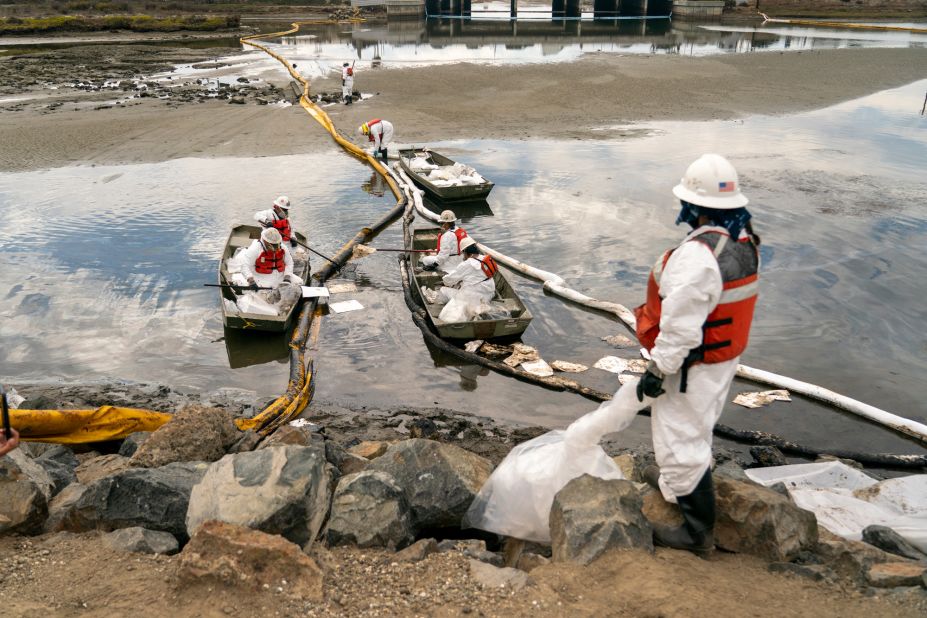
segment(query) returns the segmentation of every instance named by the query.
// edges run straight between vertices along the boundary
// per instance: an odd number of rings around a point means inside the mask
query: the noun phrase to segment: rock
[[[890,528],[878,525],[871,525],[862,530],[862,540],[867,543],[887,552],[910,559],[917,560],[923,560],[927,559],[926,555]]]
[[[341,478],[334,495],[326,537],[330,545],[355,544],[360,547],[386,547],[392,549],[405,547],[415,540],[410,507],[402,489],[390,475],[380,471],[369,470]]]
[[[199,527],[181,553],[178,574],[182,583],[191,584],[203,581],[207,583],[218,582],[236,590],[240,588],[258,591],[266,587],[296,593],[305,598],[318,601],[322,600],[323,575],[321,570],[312,558],[301,551],[300,547],[278,536],[223,522],[207,521]]]
[[[830,581],[836,577],[832,570],[825,566],[819,565],[804,565],[787,562],[775,562],[768,565],[768,571],[776,573],[785,573],[800,577],[814,581]]]
[[[43,527],[43,532],[57,532],[63,530],[63,520],[74,505],[86,490],[86,486],[76,482],[67,486],[48,503],[48,516]]]
[[[641,474],[634,456],[632,453],[623,453],[612,458],[619,468],[626,479],[633,482],[642,482]]]
[[[36,534],[41,532],[48,512],[48,503],[51,498],[54,482],[42,466],[31,459],[21,449],[16,449],[0,458],[0,533]]]
[[[818,539],[818,528],[814,514],[798,507],[788,498],[759,485],[728,479],[720,479],[716,485],[717,507],[717,519],[715,529],[715,545],[730,551],[747,553],[760,556],[773,561],[789,561],[803,550],[813,548]]]
[[[788,461],[779,449],[773,446],[755,446],[750,448],[750,453],[758,467],[770,467],[787,465]]]
[[[398,561],[411,562],[419,562],[429,555],[438,552],[438,545],[435,539],[430,538],[426,539],[422,539],[416,542],[395,554],[394,559]]]
[[[36,458],[37,460],[48,461],[53,461],[74,469],[79,465],[79,461],[72,450],[66,446],[58,444],[53,445],[43,445],[46,447],[42,451]]]
[[[126,457],[132,457],[137,451],[140,446],[151,436],[152,432],[143,431],[133,433],[125,438],[119,450],[119,455]]]
[[[722,479],[728,479],[750,483],[753,483],[746,474],[743,469],[736,463],[732,461],[728,461],[721,465],[715,467],[712,474],[715,485]]]
[[[823,563],[827,565],[842,577],[858,581],[862,580],[862,575],[874,564],[899,561],[897,556],[889,553],[863,542],[847,540],[821,528],[819,532],[818,542],[814,549],[814,553],[820,557]]]
[[[528,575],[523,571],[514,568],[506,567],[498,567],[476,560],[469,560],[470,576],[474,581],[487,588],[493,588],[506,587],[516,591],[521,589],[530,581]]]
[[[249,452],[256,449],[262,439],[262,436],[253,430],[247,430],[240,433],[241,437],[233,444],[228,448],[227,453],[234,454],[245,452]]]
[[[408,439],[390,446],[386,453],[371,462],[367,470],[378,470],[391,475],[403,489],[412,509],[413,523],[417,529],[450,527],[459,528],[463,516],[479,490],[488,478],[493,466],[490,461],[456,446],[423,439]]]
[[[315,539],[328,513],[331,490],[332,468],[325,460],[323,448],[318,445],[313,447],[281,446],[226,456],[211,465],[200,483],[193,488],[186,520],[187,529],[192,536],[200,525],[210,519],[257,529],[272,534],[280,534],[293,542],[303,545]]]
[[[110,531],[121,528],[139,526],[153,530],[169,532],[182,541],[186,541],[187,535],[185,521],[192,488],[203,476],[207,467],[204,463],[185,462],[171,464],[157,468],[131,468],[89,483],[61,522],[64,529],[76,532],[94,530]]]
[[[117,454],[110,454],[108,455],[102,455],[84,460],[77,466],[75,473],[79,483],[87,485],[95,481],[128,469],[130,459]]]
[[[310,446],[316,441],[321,441],[323,438],[320,434],[313,432],[306,427],[299,426],[299,427],[287,424],[280,427],[267,437],[263,441],[257,448],[262,449],[277,446],[295,445],[296,446]]]
[[[815,463],[821,462],[836,461],[843,463],[858,470],[865,470],[862,464],[852,459],[842,458],[827,454],[820,454],[815,461]]]
[[[890,588],[906,586],[921,586],[927,570],[923,564],[904,562],[890,562],[871,565],[866,573],[866,579],[870,586],[881,588]]]
[[[438,428],[434,422],[428,418],[421,417],[412,420],[408,425],[410,432],[410,437],[415,438],[432,439],[438,434]]]
[[[520,570],[530,573],[534,569],[540,566],[543,566],[550,563],[550,559],[538,554],[526,552],[519,557],[516,567]]]
[[[245,104],[245,99],[242,97],[233,97],[229,99],[228,103],[231,104],[241,104],[241,105]]]
[[[604,480],[586,474],[572,480],[555,495],[550,514],[550,529],[553,558],[555,562],[573,562],[587,565],[611,548],[653,550],[652,527],[641,511],[643,504],[641,496],[629,480]]]
[[[642,512],[652,526],[676,527],[682,525],[684,521],[679,507],[675,504],[667,502],[663,497],[660,491],[651,488],[651,490],[644,494],[642,500]]]
[[[63,463],[50,459],[40,458],[33,460],[42,467],[51,479],[53,483],[51,496],[55,496],[66,487],[70,484],[77,481],[77,477],[75,473],[75,468]]]
[[[172,555],[180,549],[177,539],[168,532],[156,531],[140,527],[132,527],[117,530],[103,536],[102,541],[110,547],[119,551],[139,553]]]
[[[213,462],[224,456],[227,449],[237,442],[241,436],[229,412],[216,408],[188,405],[175,414],[169,421],[153,433],[138,449],[131,458],[130,466],[141,468],[156,468],[175,462],[193,461],[202,462]]]
[[[371,460],[375,459],[383,455],[388,450],[390,443],[383,441],[364,441],[348,448],[346,452]]]
[[[349,453],[345,452],[337,467],[342,476],[357,473],[365,470],[370,462],[368,459]]]

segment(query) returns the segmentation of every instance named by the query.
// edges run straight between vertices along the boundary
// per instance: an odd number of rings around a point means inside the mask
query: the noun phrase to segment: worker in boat
[[[435,256],[424,256],[421,260],[424,270],[434,270],[439,268],[449,273],[460,263],[461,243],[467,236],[466,230],[456,226],[457,219],[455,213],[450,210],[445,210],[440,213],[439,221],[441,225],[441,233],[438,237]]]
[[[712,457],[712,430],[720,416],[742,352],[746,349],[757,296],[760,239],[753,231],[736,170],[723,156],[706,153],[690,165],[672,193],[682,202],[677,221],[693,228],[680,244],[662,255],[649,275],[645,304],[636,309],[638,339],[650,354],[649,366],[636,387],[638,401],[651,404],[654,453],[658,466],[649,466],[644,472],[645,480],[659,489],[667,501],[679,503],[685,524],[674,528],[656,526],[653,533],[657,544],[691,551],[704,557],[713,547],[713,531],[715,520],[715,498],[711,473]]]
[[[280,232],[283,242],[288,243],[295,248],[297,244],[288,216],[290,205],[290,201],[287,196],[281,195],[274,201],[271,209],[258,211],[253,218],[266,228],[272,227]]]
[[[392,123],[386,120],[378,119],[374,119],[364,123],[360,126],[359,130],[363,135],[367,136],[369,141],[374,143],[374,150],[375,156],[379,156],[385,162],[387,161],[388,149],[388,145],[392,140],[394,131]]]
[[[343,100],[346,105],[351,105],[353,98],[354,71],[353,66],[346,62],[344,62],[342,70],[342,86]]]
[[[471,237],[465,237],[460,244],[463,260],[454,270],[443,277],[444,287],[439,288],[441,299],[446,302],[458,297],[467,296],[463,300],[477,304],[490,301],[495,293],[495,287],[494,276],[498,269],[492,258],[487,255],[481,256],[477,247],[477,243]]]
[[[287,245],[283,243],[282,236],[277,229],[272,227],[262,230],[259,240],[255,240],[243,253],[241,259],[241,273],[250,288],[254,290],[261,288],[275,288],[284,283],[298,285],[302,284],[301,279],[294,274],[294,262]]]

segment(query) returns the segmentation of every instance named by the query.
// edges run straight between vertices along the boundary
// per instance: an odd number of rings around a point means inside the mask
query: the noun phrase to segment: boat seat
[[[246,248],[251,245],[253,239],[242,237],[236,237],[230,240],[230,246],[236,248]]]

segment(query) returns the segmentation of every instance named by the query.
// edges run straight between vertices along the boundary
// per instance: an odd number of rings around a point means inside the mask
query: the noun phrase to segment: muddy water
[[[606,142],[450,142],[434,146],[475,167],[497,184],[486,205],[459,212],[464,226],[481,241],[526,262],[562,275],[571,286],[590,295],[633,305],[641,301],[646,273],[655,256],[685,234],[672,224],[677,212],[669,191],[689,162],[704,151],[721,151],[736,162],[764,241],[762,297],[746,364],[810,381],[903,415],[925,420],[923,375],[927,366],[923,311],[927,188],[927,120],[919,115],[927,80],[809,114],[713,123],[664,123],[612,128],[625,138]],[[229,228],[285,192],[293,201],[292,217],[318,251],[329,254],[393,205],[390,195],[380,196],[368,168],[342,154],[319,129],[317,154],[249,159],[183,159],[149,165],[78,167],[0,175],[0,343],[0,378],[6,381],[118,379],[161,382],[188,389],[243,388],[271,398],[284,388],[287,372],[283,342],[225,341],[216,291],[201,285],[215,280],[216,261]],[[515,420],[562,425],[596,405],[574,395],[549,392],[448,359],[426,347],[402,300],[394,253],[379,253],[358,261],[355,269],[332,283],[353,283],[354,290],[336,294],[332,300],[357,299],[365,309],[324,318],[317,353],[317,398],[370,406],[439,405]],[[806,444],[861,450],[916,451],[913,444],[847,416],[801,400],[752,412],[730,405],[724,421],[737,427],[770,430]],[[633,356],[633,351],[612,349],[599,338],[624,331],[617,323],[544,295],[536,283],[516,278],[515,284],[536,318],[523,338],[546,357],[588,364],[607,354]],[[614,376],[593,368],[581,381],[607,391],[617,386]],[[398,223],[372,243],[383,248],[401,246]],[[646,442],[646,419],[639,419],[627,440]]]

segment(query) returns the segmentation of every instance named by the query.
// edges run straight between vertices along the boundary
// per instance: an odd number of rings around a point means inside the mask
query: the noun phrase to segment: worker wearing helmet
[[[658,487],[666,500],[678,503],[685,521],[679,528],[655,527],[654,536],[657,544],[689,550],[703,556],[713,549],[715,502],[711,471],[712,428],[719,418],[740,357],[746,347],[757,296],[760,240],[753,232],[736,170],[723,156],[707,153],[691,164],[673,193],[682,203],[676,222],[688,224],[693,229],[681,243],[660,256],[649,276],[645,304],[635,309],[637,336],[651,357],[647,370],[636,386],[638,401],[651,404],[654,452],[658,466],[645,469],[645,480]]]
[[[288,247],[283,241],[282,237],[278,230],[271,227],[263,230],[259,240],[254,240],[250,246],[244,251],[239,261],[241,265],[241,274],[251,289],[266,288],[274,288],[283,283],[302,283],[299,277],[295,276],[293,267],[294,263]]]
[[[456,225],[456,214],[450,210],[444,210],[440,215],[441,233],[438,237],[435,256],[424,256],[421,260],[424,269],[429,270],[440,268],[446,272],[452,271],[461,261],[461,242],[468,237],[466,231]]]
[[[384,162],[387,161],[388,149],[388,145],[392,140],[394,131],[392,123],[386,120],[378,119],[374,119],[362,124],[359,128],[360,133],[368,137],[369,141],[374,143],[374,150],[375,156],[379,156]]]
[[[471,237],[465,237],[460,244],[464,260],[454,270],[443,277],[444,287],[440,288],[440,297],[445,303],[455,298],[464,302],[474,308],[483,303],[488,303],[495,294],[495,287],[494,276],[497,270],[497,266],[491,257],[487,255],[481,256],[476,243]]]
[[[354,72],[353,66],[346,62],[344,62],[342,70],[342,86],[343,100],[346,105],[350,105],[353,100],[353,94]]]
[[[275,199],[271,209],[262,210],[255,213],[254,218],[257,221],[265,228],[273,228],[280,232],[283,242],[289,243],[291,247],[297,247],[297,242],[293,233],[288,216],[290,205],[290,201],[286,196],[282,195]]]

